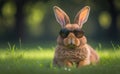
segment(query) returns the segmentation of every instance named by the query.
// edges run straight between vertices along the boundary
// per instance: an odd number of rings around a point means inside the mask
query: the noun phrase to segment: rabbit
[[[99,57],[95,50],[89,45],[87,43],[87,38],[86,38],[82,29],[83,24],[87,21],[89,15],[90,9],[90,7],[88,6],[83,7],[77,14],[75,17],[73,25],[72,23],[71,25],[70,20],[68,16],[62,9],[57,6],[54,6],[53,9],[55,16],[55,17],[57,21],[61,26],[61,31],[60,29],[59,35],[57,39],[57,45],[55,51],[53,60],[53,64],[54,66],[63,67],[70,67],[74,66],[74,63],[76,67],[80,67],[96,63],[99,61]]]

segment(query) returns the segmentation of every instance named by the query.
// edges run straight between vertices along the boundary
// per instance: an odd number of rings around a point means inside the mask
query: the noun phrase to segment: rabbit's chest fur
[[[58,46],[56,49],[55,56],[57,59],[62,60],[66,60],[66,59],[70,61],[75,62],[81,61],[89,57],[89,53],[90,53],[88,48],[85,46],[74,49],[66,49]]]

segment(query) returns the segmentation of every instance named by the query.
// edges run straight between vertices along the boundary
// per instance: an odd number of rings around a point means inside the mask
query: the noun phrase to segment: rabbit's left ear
[[[80,27],[81,29],[83,25],[87,20],[89,15],[90,9],[90,7],[88,6],[86,6],[80,10],[75,17],[74,22],[75,23],[79,25]]]

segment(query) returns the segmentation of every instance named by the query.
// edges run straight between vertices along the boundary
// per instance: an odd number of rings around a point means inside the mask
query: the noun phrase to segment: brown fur
[[[98,55],[95,51],[91,46],[87,44],[87,40],[85,36],[81,37],[82,38],[77,38],[73,33],[69,33],[69,35],[65,38],[60,37],[62,36],[58,36],[57,41],[57,47],[56,47],[54,56],[53,63],[54,65],[62,67],[63,66],[71,67],[75,63],[77,67],[82,67],[80,66],[88,65],[92,63],[97,63],[99,61],[99,57]],[[65,16],[69,17],[65,14],[62,16],[61,14],[60,16],[58,15],[64,12],[59,8],[54,8],[55,10],[58,9],[57,11],[58,12],[58,10],[61,11],[61,12],[57,13],[57,18],[61,25],[62,25],[62,29],[63,27],[69,30],[72,30],[81,29],[82,25],[78,24],[80,23],[76,24],[72,24],[68,23],[64,24],[66,20],[67,21],[70,21],[68,20],[69,18],[65,20],[63,17]],[[72,42],[72,44],[76,46],[74,48],[70,48],[69,45],[71,40]],[[84,20],[83,18],[85,18],[83,15],[82,18],[82,20],[79,18],[80,17],[76,17],[76,19],[79,23],[78,19],[80,19],[81,20],[80,22],[84,23],[84,21],[82,21],[83,19]],[[88,14],[85,15],[86,10],[84,13],[85,16]],[[85,10],[85,8],[83,9]],[[79,15],[78,13],[77,15]]]

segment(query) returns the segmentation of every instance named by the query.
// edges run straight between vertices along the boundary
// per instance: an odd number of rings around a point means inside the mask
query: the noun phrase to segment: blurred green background
[[[113,42],[119,44],[120,38],[120,0],[0,0],[0,47],[6,47],[3,45],[7,45],[8,42],[13,43],[18,43],[19,45],[20,41],[22,44],[39,44],[47,42],[50,43],[52,42],[55,43],[60,29],[61,28],[59,24],[57,22],[53,13],[53,6],[56,5],[63,9],[70,17],[72,24],[73,22],[73,20],[77,12],[82,8],[87,5],[91,7],[91,10],[90,15],[88,21],[84,24],[83,29],[85,32],[85,34],[90,42],[92,42],[93,41],[102,43],[103,42]]]

